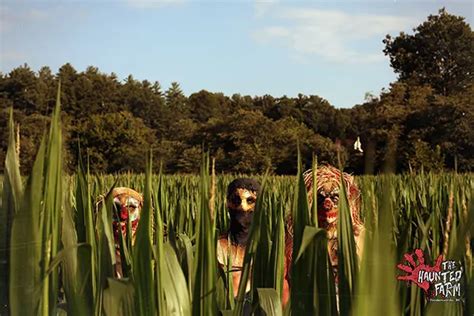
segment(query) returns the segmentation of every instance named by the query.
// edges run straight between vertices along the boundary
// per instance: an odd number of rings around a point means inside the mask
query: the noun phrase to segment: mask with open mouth
[[[114,206],[118,214],[118,218],[114,213],[113,220],[114,239],[117,247],[119,244],[120,232],[126,239],[128,220],[131,224],[131,231],[132,243],[134,242],[137,228],[139,222],[141,209],[143,205],[143,198],[139,193],[131,189],[123,187],[114,188],[112,193],[114,198]]]
[[[339,192],[339,186],[337,182],[328,183],[317,190],[317,202],[318,222],[319,226],[327,229],[331,225],[335,225],[337,218],[338,214]]]
[[[358,235],[359,231],[363,225],[360,218],[360,192],[356,185],[352,176],[346,173],[341,174],[340,170],[332,166],[320,166],[317,171],[317,196],[318,222],[321,227],[326,228],[337,223],[339,208],[339,192],[342,180],[347,192],[352,221],[353,221],[355,235]],[[308,193],[308,201],[311,206],[313,195],[312,196],[313,179],[312,170],[309,170],[304,173],[304,178]]]
[[[234,180],[229,186],[227,194],[227,206],[230,217],[230,235],[234,242],[239,245],[246,245],[249,236],[250,228],[253,219],[253,215],[255,208],[257,195],[260,189],[260,186],[258,182],[252,179],[244,178]]]
[[[328,241],[328,252],[330,261],[333,268],[337,267],[338,261],[337,254],[338,250],[337,229],[337,222],[339,215],[339,196],[341,185],[341,181],[345,188],[347,194],[352,222],[352,226],[359,259],[362,251],[363,235],[364,227],[360,217],[360,192],[352,176],[346,173],[341,174],[340,170],[334,167],[328,165],[319,167],[316,174],[317,182],[317,210],[319,227],[323,228],[327,231]],[[308,170],[303,174],[308,194],[308,198],[310,205],[312,204],[313,192],[313,174],[312,170]]]

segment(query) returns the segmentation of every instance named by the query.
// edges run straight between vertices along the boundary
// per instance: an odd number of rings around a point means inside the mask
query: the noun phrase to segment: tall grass
[[[303,166],[299,160],[297,177],[254,176],[264,184],[258,200],[245,257],[238,297],[234,303],[229,266],[219,266],[216,257],[217,236],[228,229],[229,223],[225,203],[226,187],[236,175],[219,175],[213,180],[210,176],[209,157],[203,157],[200,176],[151,174],[151,154],[146,161],[146,174],[91,175],[81,161],[74,176],[64,175],[61,167],[62,140],[59,100],[52,117],[50,130],[41,143],[33,168],[26,179],[21,179],[11,116],[9,144],[3,177],[0,214],[0,280],[1,314],[22,315],[54,315],[64,312],[73,315],[207,315],[252,313],[266,315],[380,315],[439,315],[472,314],[473,269],[471,243],[473,234],[474,213],[472,201],[474,178],[471,174],[442,173],[438,174],[368,176],[356,178],[361,191],[362,210],[366,228],[365,249],[359,265],[356,255],[346,194],[342,188],[338,226],[339,252],[339,312],[337,308],[333,274],[329,264],[325,231],[318,227],[315,202],[310,209],[302,176]],[[464,262],[465,303],[430,303],[418,288],[397,281],[396,264],[402,262],[404,254],[417,248],[423,249],[430,263],[441,253],[447,258]],[[113,206],[111,192],[114,186],[129,186],[144,194],[144,203],[135,243],[128,237],[121,240],[121,263],[125,278],[114,278],[115,252],[112,225]],[[281,301],[284,274],[285,219],[290,213],[294,219],[293,259],[291,265],[291,295],[289,303],[283,311]],[[251,292],[245,293],[247,281],[251,282]]]

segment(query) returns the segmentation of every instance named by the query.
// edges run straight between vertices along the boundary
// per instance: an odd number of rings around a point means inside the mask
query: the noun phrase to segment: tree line
[[[229,96],[204,90],[186,96],[175,81],[165,91],[158,82],[135,80],[131,74],[122,82],[115,73],[107,74],[92,66],[79,73],[69,62],[54,73],[48,66],[35,71],[25,64],[0,77],[0,161],[4,160],[6,150],[8,108],[13,107],[21,141],[20,158],[22,171],[26,173],[31,168],[39,142],[45,131],[54,105],[59,80],[61,84],[62,118],[66,152],[64,164],[67,170],[74,172],[79,155],[88,160],[92,172],[143,171],[146,152],[151,148],[166,173],[188,173],[198,171],[202,150],[209,151],[216,160],[217,172],[250,173],[262,173],[267,170],[279,174],[295,174],[298,142],[305,163],[309,166],[314,152],[320,162],[336,164],[338,151],[346,169],[356,173],[378,173],[390,164],[397,172],[427,170],[449,170],[472,171],[474,164],[474,133],[473,80],[474,36],[470,26],[461,17],[452,15],[442,8],[437,15],[431,15],[410,34],[401,33],[394,38],[386,35],[384,52],[390,59],[390,65],[400,77],[378,96],[367,95],[365,102],[348,109],[337,109],[320,96],[299,94],[295,97],[250,96],[235,94]],[[355,150],[352,145],[359,136],[364,153]]]

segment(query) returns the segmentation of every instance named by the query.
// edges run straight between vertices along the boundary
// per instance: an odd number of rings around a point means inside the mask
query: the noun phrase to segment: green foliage
[[[151,169],[151,153],[147,158],[145,178],[144,202],[140,217],[140,222],[136,234],[136,241],[133,247],[133,254],[132,258],[133,264],[133,277],[135,289],[135,297],[136,311],[141,315],[156,315],[156,305],[154,271],[153,265],[152,224],[152,202],[151,198],[152,194]],[[161,258],[159,258],[160,262],[158,264],[162,269]]]
[[[133,169],[143,172],[143,157],[146,157],[146,153],[152,143],[153,137],[153,131],[145,126],[143,126],[143,121],[135,117],[129,112],[120,112],[116,113],[112,113],[92,115],[84,124],[84,126],[79,127],[82,132],[80,139],[81,146],[87,149],[91,169],[97,172],[108,172]]]
[[[211,204],[211,194],[216,194],[210,191],[211,185],[209,175],[209,156],[202,155],[201,171],[199,187],[198,212],[196,221],[197,225],[196,230],[196,250],[193,273],[193,298],[192,315],[217,315],[217,295],[216,291],[217,277],[216,233],[215,228],[215,223],[211,218],[211,211],[215,206]]]
[[[9,292],[9,263],[10,251],[12,222],[14,217],[20,210],[20,205],[23,192],[19,169],[19,160],[16,151],[16,146],[14,134],[14,126],[12,109],[10,110],[8,147],[7,156],[5,160],[5,173],[3,179],[1,207],[0,208],[0,220],[6,225],[2,225],[0,229],[0,258],[2,259],[0,269],[0,286],[1,308],[0,312],[3,314],[9,314],[8,303],[10,290]]]
[[[293,255],[291,267],[291,303],[290,307],[292,315],[337,315],[336,302],[336,295],[332,270],[329,263],[327,235],[325,230],[317,227],[318,223],[315,202],[309,210],[306,187],[304,183],[302,167],[300,156],[298,154],[298,161],[297,190],[295,197],[293,211],[293,228],[294,232],[293,243]],[[315,172],[312,177],[315,181],[313,187],[316,187],[317,180]],[[313,165],[313,170],[316,170],[316,163],[314,160]],[[314,190],[313,195],[313,201],[316,201]]]
[[[58,299],[59,281],[58,269],[52,263],[52,259],[56,257],[60,248],[60,227],[62,215],[63,195],[62,187],[61,130],[59,113],[60,109],[60,88],[58,88],[57,102],[53,115],[48,139],[43,138],[31,173],[23,192],[21,192],[17,157],[13,133],[13,122],[11,117],[10,126],[10,143],[9,148],[10,154],[7,153],[7,168],[8,172],[5,187],[10,196],[6,197],[6,201],[13,201],[5,205],[13,209],[6,209],[6,214],[14,214],[11,228],[9,262],[9,289],[10,311],[11,315],[34,314],[54,314],[57,308],[56,303]]]
[[[386,46],[383,52],[390,57],[391,65],[400,76],[400,80],[411,82],[420,85],[430,84],[438,94],[447,95],[465,90],[473,82],[474,64],[473,44],[474,38],[474,33],[464,18],[449,14],[444,8],[438,11],[438,15],[430,15],[426,21],[415,28],[413,36],[401,32],[395,39],[388,35],[384,41]]]

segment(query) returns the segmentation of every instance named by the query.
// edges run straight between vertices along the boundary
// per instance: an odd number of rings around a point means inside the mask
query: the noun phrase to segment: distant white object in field
[[[358,150],[359,152],[363,153],[363,148],[362,150],[360,138],[358,135],[357,139],[354,144],[354,150]]]

